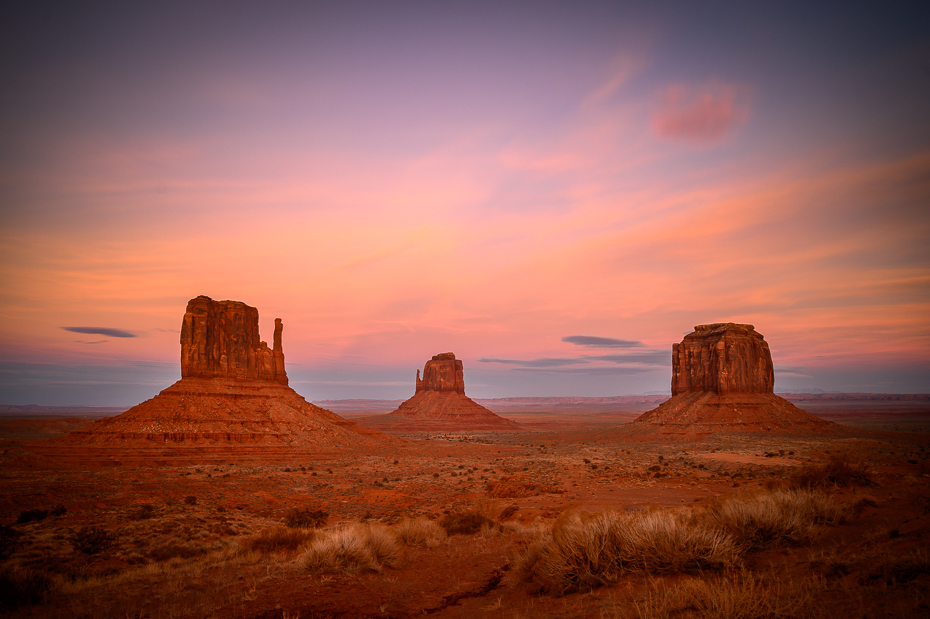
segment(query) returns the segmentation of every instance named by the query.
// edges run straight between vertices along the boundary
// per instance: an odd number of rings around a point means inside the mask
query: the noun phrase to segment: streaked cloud
[[[688,141],[698,143],[712,143],[720,140],[745,122],[749,114],[748,98],[742,91],[733,85],[712,82],[697,88],[679,85],[669,86],[661,96],[661,100],[652,116],[652,128],[656,135],[664,139]]]
[[[653,351],[649,352],[622,354],[590,356],[585,356],[585,358],[594,361],[605,361],[613,363],[626,364],[641,364],[661,366],[671,366],[671,351]]]
[[[490,358],[480,358],[477,362],[488,363],[497,363],[509,365],[514,365],[529,368],[548,368],[589,363],[586,359],[572,358],[544,358],[525,360]]]
[[[133,333],[120,329],[101,327],[60,327],[63,329],[70,332],[85,334],[93,334],[102,335],[119,338],[131,338],[138,337]]]
[[[626,340],[593,336],[585,336],[579,335],[577,336],[571,336],[563,337],[561,341],[582,346],[595,347],[618,348],[624,348],[641,347],[645,345],[642,342],[633,340]]]

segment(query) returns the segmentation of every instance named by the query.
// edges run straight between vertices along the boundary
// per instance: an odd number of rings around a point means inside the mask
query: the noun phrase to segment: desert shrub
[[[477,510],[469,510],[465,511],[455,512],[444,515],[439,524],[446,532],[449,535],[457,535],[455,534],[470,535],[475,534],[480,532],[484,526],[492,526],[496,524],[491,518]]]
[[[24,568],[15,568],[5,567],[0,569],[0,609],[11,610],[26,606],[39,604],[53,588],[53,580],[45,572]]]
[[[763,577],[757,577],[746,571],[731,579],[688,579],[671,588],[656,587],[642,604],[637,604],[638,615],[642,618],[650,618],[686,616],[695,616],[707,619],[730,619],[787,618],[807,615],[805,611],[809,611],[813,600],[813,593],[822,583],[811,578],[801,582],[789,581],[773,586],[768,585]]]
[[[725,532],[685,521],[684,514],[670,511],[625,514],[609,511],[596,514],[569,512],[562,515],[550,529],[530,544],[515,562],[514,577],[519,581],[531,582],[539,591],[558,595],[613,583],[620,575],[630,572],[663,573],[695,569],[720,569],[736,565],[740,559],[739,548]]]
[[[17,519],[17,524],[22,524],[34,521],[40,521],[46,518],[49,514],[49,510],[35,509],[21,511]]]
[[[117,535],[99,527],[85,527],[71,533],[68,538],[76,551],[89,555],[95,555],[104,552],[110,548],[117,540]]]
[[[514,517],[519,510],[519,508],[516,504],[512,504],[500,512],[502,513],[498,516],[498,522],[503,522],[510,519]]]
[[[844,521],[843,511],[832,499],[816,491],[800,489],[787,489],[752,495],[731,497],[711,507],[708,515],[715,525],[727,531],[748,550],[764,548],[779,545],[790,545],[809,541],[817,532],[817,525],[828,524],[838,524]]]
[[[189,559],[203,555],[208,551],[201,545],[189,545],[170,542],[154,548],[147,552],[147,556],[151,559],[157,562],[161,562],[176,558]]]
[[[486,496],[493,498],[520,498],[550,493],[564,493],[564,490],[552,485],[538,483],[525,479],[507,476],[495,481],[488,481],[485,485]]]
[[[20,532],[7,525],[0,525],[0,560],[8,558],[19,544]]]
[[[261,531],[257,534],[245,540],[244,544],[247,549],[266,554],[277,552],[294,552],[307,542],[312,539],[314,535],[312,531],[281,526],[276,526]]]
[[[789,479],[791,485],[803,488],[816,488],[832,486],[870,486],[874,484],[870,467],[863,462],[855,461],[846,454],[833,454],[825,463],[808,465],[795,472]]]
[[[189,495],[184,498],[184,503],[188,505],[195,505],[197,504],[197,500],[196,496],[190,495]]]
[[[285,526],[292,528],[319,528],[326,524],[328,517],[328,512],[319,509],[303,508],[305,509],[291,508],[285,515],[284,522]]]
[[[888,585],[908,583],[923,575],[930,574],[930,562],[926,550],[922,550],[902,558],[888,560],[881,563],[869,574],[866,580],[880,579]]]
[[[433,547],[446,537],[446,532],[439,524],[425,517],[419,517],[414,519],[408,518],[401,520],[398,524],[394,525],[393,529],[398,539],[407,546],[428,547]]]
[[[132,520],[143,520],[152,518],[154,515],[155,509],[154,505],[146,503],[138,506],[135,510],[130,513],[128,517]]]
[[[362,523],[356,522],[343,527],[323,532],[317,536],[304,553],[302,558],[307,569],[317,572],[344,572],[353,574],[368,571],[380,571],[385,567],[394,567],[399,563],[402,553],[395,537],[387,526],[379,523]]]

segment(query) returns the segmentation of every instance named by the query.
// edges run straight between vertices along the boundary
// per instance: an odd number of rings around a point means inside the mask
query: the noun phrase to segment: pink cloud
[[[663,94],[660,102],[652,117],[652,127],[655,134],[664,139],[681,140],[699,143],[712,143],[720,140],[745,122],[748,116],[749,109],[745,94],[735,86],[712,82],[697,88],[691,88],[679,85],[669,86]]]

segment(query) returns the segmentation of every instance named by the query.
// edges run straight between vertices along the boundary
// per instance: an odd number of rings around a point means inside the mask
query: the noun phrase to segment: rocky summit
[[[680,342],[672,345],[672,398],[636,419],[633,423],[656,427],[664,434],[698,434],[728,430],[733,431],[794,433],[830,430],[834,424],[815,417],[774,394],[774,370],[769,345],[751,324],[716,323],[698,326]]]
[[[84,431],[71,433],[61,439],[72,444],[112,445],[131,441],[148,446],[230,444],[264,446],[302,446],[325,450],[340,449],[374,440],[372,435],[331,412],[311,404],[287,385],[282,342],[283,323],[280,318],[275,320],[273,349],[259,338],[257,309],[237,301],[216,301],[204,295],[189,301],[181,325],[181,380],[163,390],[156,396],[115,417],[101,419]]]
[[[386,431],[411,432],[432,431],[505,430],[519,428],[517,423],[496,414],[475,402],[465,395],[463,363],[452,352],[435,355],[426,363],[422,374],[417,370],[415,396],[403,402],[393,413],[358,420],[360,425]]]

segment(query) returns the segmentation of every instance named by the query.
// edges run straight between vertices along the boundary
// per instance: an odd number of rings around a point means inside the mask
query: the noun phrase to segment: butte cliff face
[[[774,371],[770,350],[762,335],[755,331],[753,325],[730,323],[699,325],[679,343],[672,345],[672,398],[653,410],[645,413],[633,422],[657,427],[667,434],[702,434],[718,431],[786,432],[801,433],[827,430],[835,425],[811,415],[774,394]]]
[[[269,381],[287,385],[282,344],[283,323],[279,317],[275,319],[273,349],[269,349],[266,342],[260,341],[257,309],[238,301],[215,301],[205,296],[199,296],[189,301],[182,322],[180,341],[181,347],[181,378],[195,377],[204,378],[224,378],[242,381]]]
[[[518,425],[514,421],[501,417],[465,396],[463,363],[452,353],[441,353],[427,361],[422,374],[417,369],[415,394],[391,413],[359,420],[360,425],[388,431],[414,432],[419,431],[500,430],[516,429]]]
[[[362,430],[332,412],[309,403],[287,385],[282,344],[283,321],[276,319],[272,349],[259,339],[257,309],[237,301],[215,301],[203,295],[189,301],[181,324],[181,380],[163,390],[156,396],[113,418],[100,420],[86,430],[63,436],[64,442],[114,446],[131,441],[138,445],[152,446],[224,444],[253,445],[264,448],[278,446],[301,446],[323,451],[338,451],[348,447],[372,444],[383,438]]]

